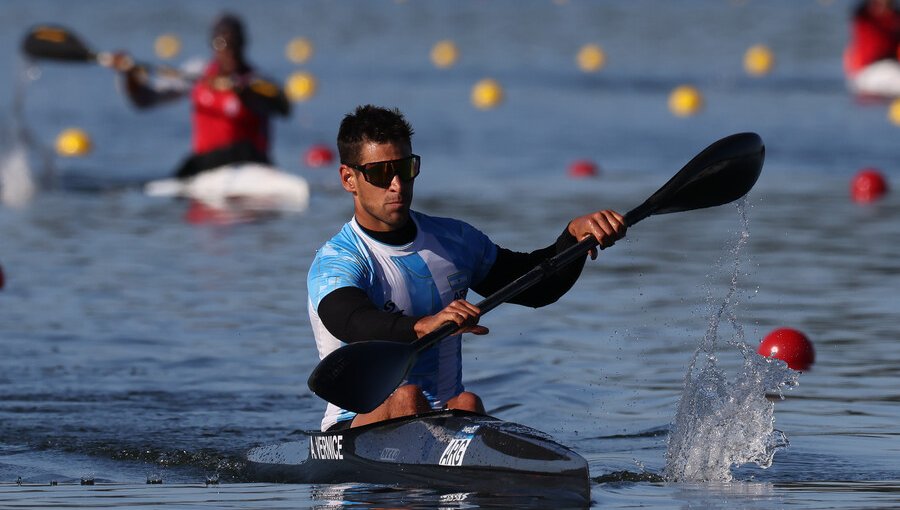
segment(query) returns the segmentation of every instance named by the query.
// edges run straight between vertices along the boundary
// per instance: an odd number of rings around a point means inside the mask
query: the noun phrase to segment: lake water
[[[55,183],[22,206],[0,208],[0,261],[6,280],[0,295],[0,507],[298,508],[336,506],[432,508],[519,507],[526,503],[475,495],[453,498],[428,490],[258,484],[242,475],[242,456],[252,446],[282,441],[318,425],[324,405],[305,386],[317,358],[306,312],[305,274],[316,249],[352,215],[350,198],[337,186],[335,170],[307,168],[302,155],[314,143],[332,143],[341,117],[360,102],[399,106],[417,129],[413,145],[424,161],[416,189],[418,210],[469,220],[505,247],[525,251],[551,243],[571,217],[604,207],[626,211],[644,200],[694,155],[719,137],[744,130],[760,133],[768,150],[763,174],[744,205],[649,218],[588,266],[578,284],[556,304],[537,311],[505,304],[483,319],[492,334],[464,341],[466,387],[482,395],[490,413],[545,431],[589,459],[593,506],[609,508],[894,508],[900,500],[900,331],[896,290],[900,281],[900,204],[895,193],[870,206],[850,201],[849,180],[858,169],[874,165],[896,184],[899,129],[888,121],[886,102],[861,101],[845,93],[841,58],[850,1],[453,1],[288,1],[232,2],[7,0],[0,5],[0,67],[8,73],[0,83],[4,158],[16,153],[16,128],[31,133],[23,158],[37,179],[49,175]],[[223,7],[239,12],[248,21],[251,59],[274,78],[303,68],[318,77],[318,93],[277,126],[274,156],[281,167],[308,178],[314,191],[309,211],[238,226],[198,225],[185,221],[187,204],[144,196],[128,184],[166,176],[188,150],[187,103],[136,113],[119,94],[109,71],[94,66],[47,64],[26,85],[21,119],[14,114],[16,84],[23,75],[17,47],[28,26],[41,22],[65,23],[97,49],[125,49],[153,61],[152,41],[166,31],[181,36],[184,56],[206,56],[207,23]],[[740,465],[711,480],[664,481],[667,441],[691,365],[709,363],[731,388],[746,371],[739,341],[752,345],[781,325],[803,330],[815,343],[817,362],[774,402],[774,427],[790,444],[775,452],[770,468]],[[90,132],[95,149],[83,158],[58,158],[49,151],[58,132],[73,125]],[[706,108],[694,117],[676,118],[667,109],[668,93],[685,82],[703,91]],[[468,102],[471,85],[489,75],[505,86],[506,100],[494,110],[478,111]],[[777,66],[769,76],[751,79],[741,69],[744,50],[761,42],[773,50]],[[578,48],[591,41],[604,47],[608,61],[600,73],[584,75],[573,63]],[[462,55],[456,67],[438,71],[427,59],[431,47],[438,39],[454,39]],[[286,61],[283,47],[294,36],[304,36],[316,45],[313,59],[302,66]],[[576,159],[593,159],[602,169],[596,179],[570,180],[565,169]],[[762,388],[751,405],[735,408],[729,427],[766,412]],[[718,321],[717,338],[707,338],[711,321]]]

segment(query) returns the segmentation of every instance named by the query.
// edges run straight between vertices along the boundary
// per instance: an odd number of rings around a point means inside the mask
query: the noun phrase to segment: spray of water
[[[706,333],[691,360],[685,379],[684,389],[669,434],[664,475],[668,481],[732,481],[732,467],[753,463],[765,468],[771,465],[775,452],[788,444],[786,435],[774,429],[774,403],[767,399],[766,393],[781,393],[784,388],[796,386],[798,374],[787,368],[785,363],[758,355],[745,341],[743,329],[736,316],[738,280],[741,263],[741,252],[750,237],[745,198],[738,205],[742,228],[738,239],[731,252],[732,263],[731,284],[727,294],[717,306],[714,302]],[[726,373],[718,367],[716,355],[719,338],[719,327],[724,320],[732,326],[733,334],[727,344],[741,354],[744,361],[740,371],[733,380],[729,380]]]
[[[48,188],[53,186],[55,178],[52,158],[49,151],[38,142],[27,127],[25,120],[25,91],[29,83],[40,78],[40,69],[26,62],[22,62],[22,67],[15,84],[12,109],[12,114],[6,123],[0,127],[0,205],[16,208],[24,207],[30,202],[40,187]],[[35,179],[29,160],[30,152],[41,158],[43,171],[41,179]]]
[[[25,147],[20,143],[14,143],[11,148],[0,156],[0,204],[10,207],[19,208],[28,204],[34,195],[36,188],[28,162]]]

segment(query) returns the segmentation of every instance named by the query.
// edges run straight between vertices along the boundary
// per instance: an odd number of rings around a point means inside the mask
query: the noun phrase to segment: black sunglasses
[[[408,157],[394,160],[383,161],[367,163],[362,165],[343,163],[347,166],[362,173],[366,181],[375,186],[382,188],[388,188],[396,174],[404,183],[412,180],[420,173],[420,156],[413,154]]]

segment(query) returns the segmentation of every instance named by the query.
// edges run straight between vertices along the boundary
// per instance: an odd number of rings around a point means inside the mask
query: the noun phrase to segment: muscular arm
[[[497,258],[486,278],[472,288],[480,295],[488,296],[526,273],[545,260],[576,244],[577,240],[566,230],[558,238],[554,244],[529,253],[516,252],[498,247]],[[579,277],[584,265],[587,254],[583,257],[562,268],[551,277],[537,284],[509,300],[509,302],[535,308],[548,305],[556,301],[572,287]]]
[[[186,94],[187,88],[183,90],[171,88],[170,89],[158,90],[149,83],[145,71],[137,67],[133,67],[123,73],[124,87],[129,99],[134,106],[140,109],[144,109],[182,97]]]
[[[481,295],[489,295],[524,274],[544,260],[555,255],[576,244],[578,240],[591,236],[596,237],[598,249],[608,248],[625,235],[627,228],[621,215],[613,210],[601,210],[572,219],[554,245],[526,254],[512,252],[501,249],[493,266],[484,280],[472,288]],[[521,293],[509,302],[535,307],[545,306],[556,301],[571,288],[580,275],[585,262],[585,258],[579,258],[558,271],[551,277]],[[590,250],[591,257],[596,258],[597,248]]]
[[[275,115],[287,117],[291,114],[291,105],[284,92],[274,83],[266,79],[254,77],[246,86],[239,87],[235,89],[242,102],[250,109],[262,115]]]
[[[419,317],[402,316],[399,312],[391,313],[378,309],[363,290],[355,287],[342,287],[331,292],[322,299],[317,310],[320,319],[328,331],[337,338],[348,343],[372,340],[391,340],[405,342],[411,342],[418,338],[413,328]]]

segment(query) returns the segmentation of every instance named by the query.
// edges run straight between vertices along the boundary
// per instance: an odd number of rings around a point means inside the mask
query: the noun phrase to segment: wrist
[[[575,220],[571,220],[567,225],[565,231],[564,229],[563,235],[565,235],[569,237],[574,240],[577,240],[577,233],[574,226],[573,225]]]
[[[426,316],[417,319],[413,326],[413,330],[417,339],[422,337],[429,332],[429,326],[428,317]]]

